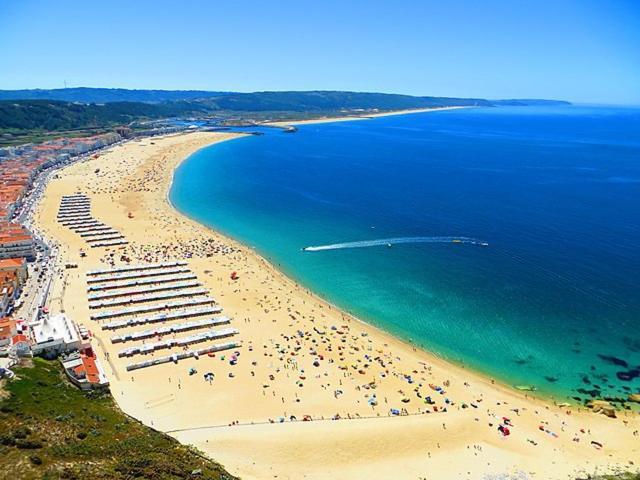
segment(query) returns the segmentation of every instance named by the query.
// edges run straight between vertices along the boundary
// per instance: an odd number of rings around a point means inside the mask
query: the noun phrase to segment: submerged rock
[[[598,354],[598,357],[602,360],[608,363],[625,368],[628,368],[628,362],[623,359],[621,359],[612,355],[608,355]]]
[[[614,407],[609,402],[601,400],[592,400],[587,403],[587,407],[591,409],[595,413],[601,413],[605,415],[610,418],[616,418],[616,412]]]
[[[628,401],[633,402],[640,403],[640,393],[635,393],[637,394],[629,394],[628,397]]]
[[[617,372],[616,375],[619,380],[627,381],[631,381],[636,378],[640,376],[640,369],[632,369],[628,371],[625,371]]]

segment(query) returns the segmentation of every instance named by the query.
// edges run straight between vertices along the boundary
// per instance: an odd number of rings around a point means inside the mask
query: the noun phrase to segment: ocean
[[[300,126],[296,134],[265,127],[262,135],[224,142],[196,152],[177,169],[169,198],[179,211],[252,247],[290,276],[328,300],[364,320],[454,362],[461,363],[511,385],[535,386],[543,395],[580,401],[594,397],[622,398],[640,390],[640,109],[579,106],[474,108]]]

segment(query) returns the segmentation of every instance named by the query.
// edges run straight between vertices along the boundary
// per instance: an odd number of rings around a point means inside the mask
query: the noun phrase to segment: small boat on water
[[[462,240],[458,239],[454,239],[453,238],[452,243],[462,243]]]
[[[387,248],[391,248],[392,246],[392,244],[391,243],[387,243]]]
[[[480,241],[479,246],[483,247],[487,247],[489,244],[486,242],[481,242]]]
[[[517,385],[514,387],[518,390],[523,391],[536,391],[536,387],[531,385]]]

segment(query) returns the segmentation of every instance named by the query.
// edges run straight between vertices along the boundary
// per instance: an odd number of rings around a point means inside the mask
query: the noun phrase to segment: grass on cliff
[[[17,379],[4,382],[0,398],[0,479],[134,479],[234,479],[220,465],[208,459],[192,448],[182,445],[172,438],[151,429],[122,413],[115,404],[109,393],[82,392],[67,381],[58,362],[35,358],[32,365],[16,368]]]

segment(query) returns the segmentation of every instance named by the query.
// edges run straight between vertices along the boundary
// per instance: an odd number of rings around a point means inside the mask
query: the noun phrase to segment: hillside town
[[[21,357],[39,355],[50,358],[62,355],[64,369],[71,381],[84,390],[108,385],[108,381],[89,343],[90,333],[64,314],[50,315],[46,304],[49,285],[54,273],[52,258],[55,254],[40,238],[31,225],[32,210],[47,181],[55,170],[76,161],[82,161],[98,155],[100,150],[121,142],[128,132],[114,132],[82,138],[61,138],[35,145],[30,144],[0,149],[0,377],[13,375],[10,368]]]

